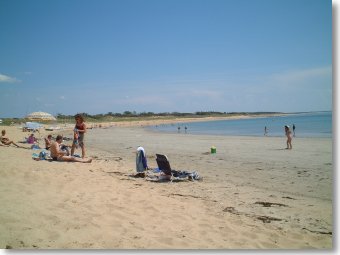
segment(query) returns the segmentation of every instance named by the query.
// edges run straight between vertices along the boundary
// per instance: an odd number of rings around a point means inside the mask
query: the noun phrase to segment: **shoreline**
[[[167,119],[160,118],[160,119],[155,118],[150,120],[131,120],[112,122],[102,122],[98,123],[92,122],[88,122],[92,125],[102,125],[102,127],[107,127],[118,126],[122,127],[127,126],[149,126],[167,124],[187,123],[194,122],[205,122],[209,121],[228,120],[248,119],[257,118],[274,117],[287,116],[291,114],[286,114],[282,113],[284,114],[267,114],[250,116],[240,115],[235,116],[215,117],[191,117],[187,118],[185,117],[181,118]]]
[[[101,121],[97,122],[91,121],[87,121],[85,117],[85,123],[87,123],[90,128],[103,127],[101,128],[116,126],[148,126],[164,124],[182,123],[191,122],[200,122],[222,120],[229,120],[246,119],[257,118],[274,117],[294,115],[299,113],[275,113],[273,114],[264,114],[244,115],[240,114],[240,115],[225,116],[221,117],[217,116],[197,117],[182,117],[166,118],[158,116],[151,119],[147,117],[139,119],[128,119],[113,121]],[[72,123],[52,122],[50,123],[42,123],[43,127],[56,126],[62,126],[70,128],[75,125]],[[25,123],[18,124],[10,125],[11,126],[19,127]],[[0,127],[5,127],[3,128],[9,127],[4,125],[0,125]],[[39,122],[37,119],[32,122]]]
[[[301,114],[305,114],[305,112],[300,113],[266,114],[261,114],[249,116],[242,115],[223,117],[216,117],[208,116],[210,117],[187,118],[181,118],[181,117],[172,119],[156,118],[152,119],[136,120],[113,121],[97,122],[85,121],[89,130],[96,129],[104,129],[116,127],[142,127],[151,132],[170,133],[178,133],[178,130],[172,131],[163,131],[157,130],[157,126],[168,125],[179,125],[185,123],[206,122],[230,120],[239,120],[254,119],[276,117],[282,117]],[[40,136],[43,136],[47,134],[63,134],[73,130],[75,124],[67,123],[50,124],[44,123],[41,129],[39,129]],[[199,132],[195,133],[190,133],[196,135],[218,135],[230,137],[230,136],[249,137],[263,137],[262,132],[258,134],[216,134],[212,133],[210,134],[203,132]],[[332,138],[333,134],[331,133],[323,136],[313,135],[303,135],[295,138]],[[19,129],[21,128],[23,124],[19,125],[18,124],[10,126],[0,126],[1,129],[5,129],[9,127],[15,127]],[[275,135],[269,134],[266,136],[270,137],[281,137],[285,135],[277,132],[273,134]],[[50,126],[55,127],[59,127],[58,129],[54,129],[48,130]]]

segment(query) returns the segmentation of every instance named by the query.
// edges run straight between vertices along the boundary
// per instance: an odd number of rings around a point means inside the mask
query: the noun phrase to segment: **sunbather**
[[[61,135],[58,135],[55,142],[52,142],[50,149],[51,153],[51,158],[52,156],[53,161],[63,161],[72,162],[91,163],[92,161],[92,159],[77,158],[77,157],[72,156],[68,156],[66,151],[61,150],[60,146],[62,142],[63,138]]]
[[[7,137],[6,136],[6,130],[2,130],[2,134],[0,138],[2,144],[5,145],[10,145],[12,144],[19,148],[21,147],[15,143]]]

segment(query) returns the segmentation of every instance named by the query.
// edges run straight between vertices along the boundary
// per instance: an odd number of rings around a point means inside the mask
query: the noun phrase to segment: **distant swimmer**
[[[188,129],[186,125],[185,127],[185,133],[187,133],[187,129]]]
[[[178,133],[180,133],[180,126],[178,126]]]

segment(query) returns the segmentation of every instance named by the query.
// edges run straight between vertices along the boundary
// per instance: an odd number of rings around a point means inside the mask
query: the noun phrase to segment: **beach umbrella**
[[[31,120],[40,121],[55,121],[56,119],[55,117],[48,113],[44,112],[33,112],[29,114],[24,118]]]

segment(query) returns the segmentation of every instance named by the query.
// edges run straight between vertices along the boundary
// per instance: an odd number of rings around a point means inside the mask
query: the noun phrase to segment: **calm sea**
[[[162,125],[151,127],[154,130],[162,132],[169,132],[174,133],[178,132],[178,127],[180,127],[179,133],[201,134],[220,135],[247,136],[263,136],[265,127],[267,127],[267,136],[284,136],[284,126],[288,125],[292,128],[295,124],[295,133],[296,137],[332,137],[332,112],[313,112],[309,113],[305,113],[291,114],[287,116],[268,117],[233,120],[224,120],[200,122],[183,123],[177,124]]]

